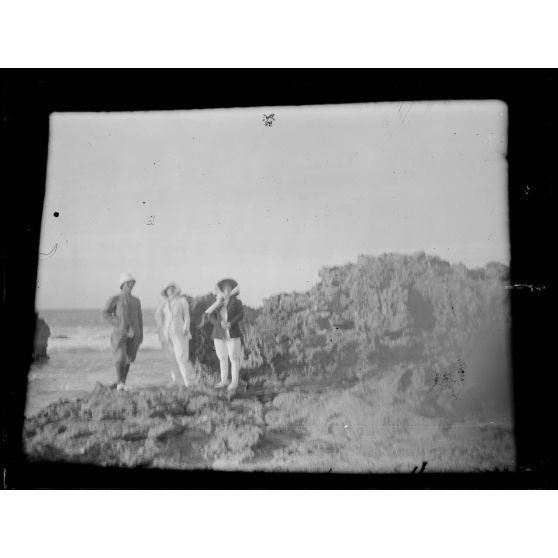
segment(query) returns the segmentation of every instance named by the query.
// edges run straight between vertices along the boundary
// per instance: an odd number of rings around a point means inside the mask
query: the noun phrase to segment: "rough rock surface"
[[[39,362],[47,360],[49,358],[47,352],[48,344],[48,340],[50,336],[50,329],[45,320],[39,317],[38,316],[36,323],[34,342],[34,348],[32,357],[35,362]]]
[[[164,388],[145,389],[132,392],[120,392],[99,384],[88,397],[74,401],[60,401],[50,405],[26,422],[24,434],[27,453],[31,458],[77,462],[91,462],[102,465],[173,467],[185,467],[206,466],[223,461],[234,464],[252,456],[252,447],[261,436],[263,423],[261,403],[239,399],[230,403],[225,395],[221,395],[202,387],[192,390]]]
[[[285,390],[279,393],[241,394],[232,398],[204,387],[187,390],[172,388],[155,388],[121,393],[100,384],[87,398],[54,403],[26,421],[24,433],[25,451],[31,460],[63,461],[118,466],[134,466],[183,469],[202,468],[245,470],[360,471],[411,472],[414,467],[427,460],[430,471],[476,471],[514,468],[514,447],[511,427],[420,415],[400,401],[394,401],[393,395],[404,369],[395,370],[345,389]]]
[[[500,264],[489,264],[481,269],[469,270],[461,264],[452,265],[438,258],[419,253],[409,256],[390,254],[379,257],[361,256],[355,264],[321,269],[319,283],[307,292],[276,295],[266,300],[253,323],[245,326],[245,368],[252,382],[273,380],[290,384],[300,381],[350,382],[368,377],[380,370],[403,363],[412,365],[404,381],[409,383],[404,395],[426,406],[441,408],[463,419],[470,412],[486,420],[511,420],[511,401],[509,349],[510,314],[505,283],[509,269]]]
[[[202,321],[203,312],[213,301],[212,294],[190,299],[193,337],[191,349],[198,385],[191,390],[149,389],[121,394],[100,386],[84,400],[56,402],[25,422],[24,442],[31,459],[59,459],[121,465],[183,468],[200,467],[255,469],[385,471],[407,471],[427,460],[429,470],[476,470],[513,469],[515,460],[511,415],[508,300],[506,288],[507,268],[497,263],[473,270],[421,253],[409,256],[389,254],[379,257],[361,256],[356,263],[321,270],[319,283],[307,292],[273,295],[257,310],[247,308],[243,328],[244,357],[240,388],[232,399],[207,387],[208,369],[218,368],[211,338],[211,325]]]

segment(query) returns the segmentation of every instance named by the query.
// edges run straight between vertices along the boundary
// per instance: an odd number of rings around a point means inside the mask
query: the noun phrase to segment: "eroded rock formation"
[[[100,386],[86,400],[57,402],[26,422],[24,439],[29,456],[110,464],[180,467],[278,467],[321,470],[346,463],[348,470],[405,470],[426,460],[433,470],[477,470],[513,466],[509,344],[510,320],[506,287],[508,268],[497,263],[473,270],[422,253],[410,255],[361,256],[356,263],[321,269],[319,282],[307,292],[278,294],[267,299],[258,310],[246,308],[243,326],[244,355],[240,389],[231,400],[206,386],[207,370],[218,368],[211,336],[211,325],[202,320],[203,312],[213,301],[212,294],[190,299],[193,338],[191,352],[199,385],[188,392],[156,389],[120,394]]]
[[[45,361],[49,358],[47,352],[48,344],[48,340],[50,336],[50,329],[45,320],[39,317],[38,316],[36,323],[34,342],[34,348],[32,357],[34,362],[41,362]]]

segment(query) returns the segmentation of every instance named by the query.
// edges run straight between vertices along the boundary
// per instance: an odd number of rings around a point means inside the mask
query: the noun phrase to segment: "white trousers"
[[[189,385],[189,374],[190,370],[189,355],[189,339],[182,336],[169,335],[168,341],[163,343],[163,349],[168,358],[171,363],[171,372],[172,380],[176,382],[176,367],[181,375],[185,385]]]
[[[229,359],[230,357],[231,364],[232,380],[231,385],[236,386],[238,383],[241,358],[241,342],[240,338],[235,338],[228,340],[214,339],[215,350],[220,362],[221,382],[225,383],[228,379],[229,367]]]

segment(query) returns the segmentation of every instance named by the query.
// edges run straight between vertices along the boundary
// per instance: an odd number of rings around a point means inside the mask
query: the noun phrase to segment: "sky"
[[[355,262],[359,254],[412,253],[421,250],[473,268],[494,261],[509,264],[507,181],[507,106],[501,101],[418,102],[113,113],[55,113],[51,115],[46,191],[42,223],[36,304],[37,309],[102,308],[109,297],[118,292],[118,277],[127,270],[138,279],[134,291],[146,308],[156,307],[165,281],[176,280],[187,294],[198,295],[212,291],[217,280],[230,276],[239,281],[242,301],[256,307],[270,294],[306,290],[316,283],[320,267]],[[263,114],[275,114],[273,126],[264,126]]]

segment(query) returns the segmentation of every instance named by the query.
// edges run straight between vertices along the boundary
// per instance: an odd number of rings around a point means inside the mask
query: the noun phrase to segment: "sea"
[[[102,310],[69,309],[64,310],[45,310],[38,313],[46,321],[51,331],[47,351],[50,358],[44,363],[33,364],[28,375],[28,385],[25,416],[32,415],[51,403],[61,399],[73,399],[84,395],[92,390],[98,382],[107,386],[116,382],[116,374],[110,349],[111,326],[105,322],[102,316]],[[171,381],[169,362],[163,354],[157,334],[153,310],[143,309],[144,331],[144,339],[128,375],[127,384],[130,389],[149,386],[166,385]]]

